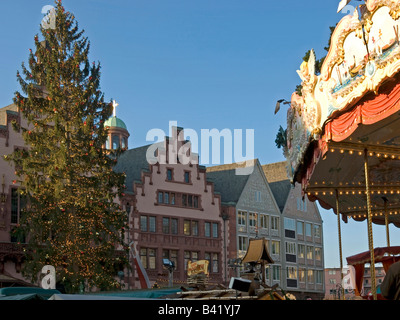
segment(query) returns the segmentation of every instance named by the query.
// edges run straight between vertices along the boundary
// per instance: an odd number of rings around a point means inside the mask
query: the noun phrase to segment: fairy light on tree
[[[113,200],[123,196],[125,175],[112,170],[121,150],[103,150],[108,130],[102,125],[112,115],[112,102],[104,102],[104,95],[100,90],[100,63],[89,63],[88,55],[90,43],[80,30],[73,14],[65,11],[61,1],[55,1],[55,28],[40,28],[44,41],[40,41],[37,34],[34,39],[36,49],[29,52],[29,66],[22,65],[22,74],[16,74],[23,93],[16,92],[14,102],[29,125],[25,128],[14,122],[13,128],[20,131],[28,149],[20,149],[5,158],[14,165],[22,189],[26,195],[28,204],[16,234],[25,235],[27,240],[26,260],[22,272],[36,282],[42,266],[50,264],[56,268],[57,281],[62,282],[68,292],[78,292],[83,284],[90,288],[111,289],[119,286],[116,274],[125,265],[127,253],[117,255],[116,248],[128,249],[123,239],[127,225],[126,212]]]

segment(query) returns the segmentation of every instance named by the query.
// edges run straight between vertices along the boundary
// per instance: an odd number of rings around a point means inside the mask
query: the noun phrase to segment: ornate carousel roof
[[[321,68],[320,75],[315,75],[315,56],[312,50],[309,60],[302,64],[298,73],[302,81],[302,94],[293,93],[287,117],[287,145],[284,150],[287,161],[287,172],[292,183],[298,182],[302,184],[302,191],[313,201],[318,200],[322,207],[337,211],[336,194],[340,199],[340,212],[345,220],[350,217],[356,220],[363,220],[367,218],[367,196],[370,197],[372,222],[385,225],[385,215],[395,226],[400,227],[400,46],[399,32],[400,0],[368,0],[351,15],[345,16],[337,25],[332,34],[330,48]]]

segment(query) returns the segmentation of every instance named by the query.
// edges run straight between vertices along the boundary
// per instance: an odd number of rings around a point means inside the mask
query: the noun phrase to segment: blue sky
[[[116,115],[124,120],[131,134],[129,142],[130,148],[147,144],[146,135],[150,129],[159,128],[168,133],[169,121],[177,121],[179,126],[193,129],[198,133],[202,129],[255,129],[255,155],[263,164],[285,160],[282,151],[275,146],[275,137],[280,125],[286,128],[286,105],[274,116],[274,110],[277,99],[289,99],[300,80],[296,72],[306,51],[314,47],[318,59],[326,54],[324,48],[329,43],[329,26],[335,25],[345,14],[335,12],[340,0],[290,0],[286,1],[238,0],[63,0],[66,10],[74,13],[80,28],[84,29],[91,43],[90,60],[100,61],[102,66],[101,87],[107,100],[116,99],[119,104]],[[0,1],[0,47],[0,106],[6,106],[12,102],[13,93],[19,89],[16,80],[16,73],[22,62],[27,60],[29,48],[33,48],[33,38],[39,31],[39,25],[44,15],[40,12],[43,6],[54,4],[52,0],[16,0],[12,1]],[[343,248],[344,257],[368,250],[367,223],[350,221],[347,225],[342,224]],[[320,209],[324,223],[325,267],[339,266],[336,216],[332,212]],[[383,226],[374,226],[374,246],[386,246],[385,231]],[[392,245],[399,242],[399,230],[391,227]]]

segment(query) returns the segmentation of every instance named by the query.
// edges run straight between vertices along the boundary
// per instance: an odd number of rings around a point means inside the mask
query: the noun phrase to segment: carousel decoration
[[[346,222],[350,219],[358,221],[367,220],[369,245],[371,259],[371,273],[374,273],[374,252],[372,230],[372,223],[386,225],[388,246],[390,247],[388,225],[391,223],[400,228],[400,41],[399,37],[400,13],[400,0],[367,0],[361,5],[357,6],[353,13],[342,18],[332,33],[329,51],[322,65],[320,74],[315,74],[315,53],[311,50],[309,61],[303,62],[297,71],[302,82],[301,95],[293,92],[287,115],[287,132],[284,153],[287,160],[287,173],[292,183],[301,183],[303,195],[314,201],[318,200],[321,206],[326,209],[333,209],[338,218],[338,226],[340,259],[342,268],[342,253],[340,217]],[[346,5],[351,1],[342,0],[339,9]],[[371,285],[375,287],[373,276]]]

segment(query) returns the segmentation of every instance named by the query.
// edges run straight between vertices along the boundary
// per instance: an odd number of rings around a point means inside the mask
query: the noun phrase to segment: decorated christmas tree
[[[22,93],[16,91],[14,101],[28,124],[25,128],[18,123],[13,123],[13,128],[21,133],[28,148],[18,150],[4,158],[15,165],[16,174],[19,178],[20,192],[26,197],[27,205],[20,224],[14,235],[26,239],[26,259],[24,263],[23,274],[34,281],[38,280],[42,267],[49,264],[56,267],[56,281],[63,284],[67,292],[78,292],[83,285],[87,288],[111,289],[119,286],[116,275],[126,263],[127,247],[124,241],[124,231],[127,227],[127,215],[115,200],[123,195],[125,176],[112,170],[121,150],[111,151],[103,149],[107,136],[107,129],[102,125],[112,114],[111,102],[104,102],[104,95],[100,90],[100,63],[89,63],[88,55],[90,43],[80,30],[73,14],[65,11],[61,1],[56,1],[54,13],[55,22],[53,27],[41,26],[41,40],[37,34],[34,39],[35,47],[29,54],[29,68],[22,63],[22,72],[17,74]]]

